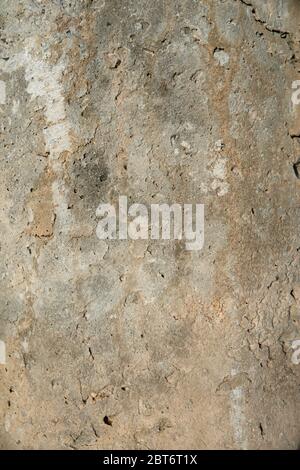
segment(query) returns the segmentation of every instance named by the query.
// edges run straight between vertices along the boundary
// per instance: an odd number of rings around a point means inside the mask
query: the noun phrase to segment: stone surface
[[[0,341],[6,353],[5,364],[0,364],[0,447],[16,449],[110,449],[223,448],[294,449],[300,445],[300,365],[292,363],[292,342],[300,338],[299,207],[299,180],[292,169],[300,154],[300,108],[291,104],[292,82],[300,78],[300,5],[298,0],[171,0],[163,1],[129,0],[0,0],[0,40],[1,182]],[[205,244],[202,251],[187,252],[181,241],[100,241],[96,236],[96,209],[100,202],[116,202],[120,194],[140,203],[205,203]]]

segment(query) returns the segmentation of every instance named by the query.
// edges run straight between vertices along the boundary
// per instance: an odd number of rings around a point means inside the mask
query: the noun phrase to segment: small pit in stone
[[[112,421],[108,416],[104,416],[103,421],[106,425],[112,426]]]
[[[294,163],[293,167],[295,175],[299,180],[300,178],[300,158],[299,158],[296,163]]]

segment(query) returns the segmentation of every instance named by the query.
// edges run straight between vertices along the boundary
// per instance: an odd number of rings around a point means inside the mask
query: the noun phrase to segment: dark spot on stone
[[[300,158],[299,158],[296,163],[294,163],[293,167],[295,175],[299,180],[300,178]]]
[[[73,192],[76,197],[68,203],[70,206],[75,205],[78,201],[78,199],[84,199],[89,206],[93,205],[97,202],[98,203],[100,196],[107,190],[107,181],[109,178],[109,174],[108,169],[104,161],[104,158],[101,152],[89,151],[91,152],[85,152],[80,159],[76,160],[72,166],[73,174]]]
[[[104,416],[103,421],[106,425],[112,426],[112,421],[108,416]]]

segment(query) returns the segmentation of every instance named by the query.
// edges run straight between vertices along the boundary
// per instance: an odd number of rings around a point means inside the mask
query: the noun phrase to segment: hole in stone
[[[300,158],[299,158],[296,163],[293,164],[293,168],[295,175],[299,180],[300,178]]]
[[[108,416],[104,416],[103,421],[106,425],[112,426],[112,421]]]

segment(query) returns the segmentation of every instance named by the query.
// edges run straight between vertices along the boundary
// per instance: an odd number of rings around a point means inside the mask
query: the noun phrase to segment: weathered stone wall
[[[291,104],[292,82],[299,78],[300,1],[296,0],[104,0],[0,0],[0,44],[1,178],[0,339],[6,347],[6,363],[0,366],[0,443],[3,448],[158,448],[297,448],[300,442],[300,366],[292,362],[293,340],[300,339],[299,186],[293,167],[300,155],[300,108]],[[186,251],[182,241],[100,241],[96,235],[96,209],[100,202],[116,203],[120,194],[140,203],[205,203],[205,245],[201,251]]]

